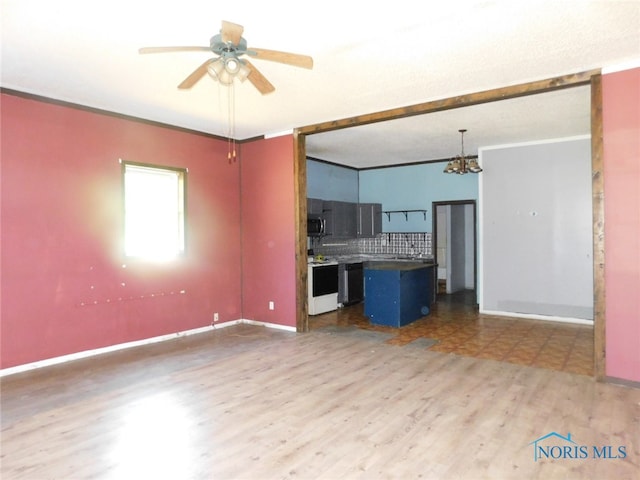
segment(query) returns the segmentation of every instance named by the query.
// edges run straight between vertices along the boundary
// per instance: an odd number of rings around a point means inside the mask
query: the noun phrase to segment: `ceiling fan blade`
[[[272,61],[309,69],[313,69],[313,60],[310,56],[278,51],[256,48],[250,48],[247,52],[247,54],[251,55],[255,58]],[[255,52],[255,56],[251,54]]]
[[[178,89],[188,89],[194,86],[207,72],[207,68],[214,59],[208,59],[196,69],[178,85]]]
[[[222,27],[220,31],[222,39],[225,43],[230,42],[234,45],[238,45],[241,39],[244,30],[243,26],[230,22],[222,20]]]
[[[253,64],[247,60],[243,58],[243,62],[250,71],[250,72],[247,78],[256,88],[259,91],[264,95],[275,91],[275,88]]]
[[[206,46],[172,46],[168,47],[143,47],[139,49],[139,54],[160,53],[174,52],[191,51],[211,51],[211,47]]]

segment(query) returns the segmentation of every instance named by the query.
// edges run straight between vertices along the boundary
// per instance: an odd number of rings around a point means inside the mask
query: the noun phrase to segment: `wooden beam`
[[[593,221],[593,234],[594,316],[594,375],[597,380],[604,381],[606,374],[606,339],[605,272],[605,249],[604,226],[605,221],[604,202],[604,170],[603,147],[602,96],[601,74],[591,76],[591,145],[592,167],[592,199]]]
[[[308,286],[307,271],[307,211],[306,150],[305,137],[294,130],[294,175],[295,215],[296,219],[295,226],[296,288],[296,331],[301,332],[309,332],[307,290]]]
[[[538,81],[515,85],[437,100],[410,106],[396,108],[389,110],[336,120],[298,128],[298,131],[303,134],[309,134],[325,132],[362,125],[403,118],[462,107],[536,94],[583,85],[588,85],[593,75],[599,74],[600,70],[591,70],[583,72],[556,77]]]

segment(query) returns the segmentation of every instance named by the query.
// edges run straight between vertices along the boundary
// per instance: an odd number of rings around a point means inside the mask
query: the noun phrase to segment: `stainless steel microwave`
[[[307,221],[307,235],[310,237],[322,237],[325,233],[325,222],[323,218],[319,216],[308,216]]]

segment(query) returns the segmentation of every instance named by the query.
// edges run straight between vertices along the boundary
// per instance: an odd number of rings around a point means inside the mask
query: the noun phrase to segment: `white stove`
[[[308,306],[310,315],[315,315],[331,311],[336,310],[338,306],[338,262],[330,261],[314,262],[308,263]]]

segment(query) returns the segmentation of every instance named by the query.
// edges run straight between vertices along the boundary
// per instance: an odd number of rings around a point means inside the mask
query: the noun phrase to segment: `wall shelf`
[[[387,215],[389,221],[390,221],[392,212],[393,213],[400,213],[404,214],[406,222],[407,220],[408,222],[408,214],[411,213],[418,212],[423,213],[424,218],[425,222],[427,220],[426,215],[426,214],[428,210],[420,209],[414,209],[412,210],[395,210],[383,211],[383,213]]]

